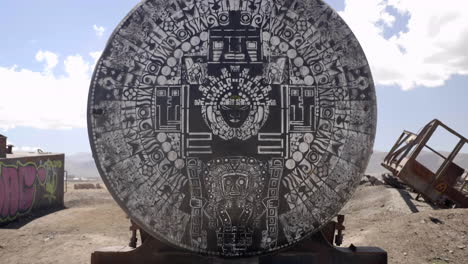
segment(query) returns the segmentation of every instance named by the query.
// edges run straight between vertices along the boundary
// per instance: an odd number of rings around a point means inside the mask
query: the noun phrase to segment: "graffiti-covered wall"
[[[26,215],[36,210],[63,206],[64,192],[64,154],[58,155],[41,155],[0,159],[0,224],[4,224]]]

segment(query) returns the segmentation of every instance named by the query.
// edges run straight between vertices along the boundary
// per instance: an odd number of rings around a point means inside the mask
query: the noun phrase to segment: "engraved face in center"
[[[269,94],[271,90],[271,86],[263,84],[261,75],[252,76],[250,67],[240,67],[234,71],[230,68],[222,68],[218,77],[209,74],[207,83],[200,86],[199,90],[204,94],[200,101],[203,118],[214,134],[225,140],[236,139],[245,140],[256,135],[263,126],[267,120],[269,115],[269,107],[271,102]]]
[[[246,121],[251,109],[249,100],[247,100],[239,95],[228,95],[225,100],[221,101],[220,111],[223,118],[230,127],[235,128],[240,128],[242,124]]]
[[[222,181],[223,192],[226,197],[242,197],[246,195],[248,187],[248,176],[244,174],[236,173],[232,173],[224,175],[223,174]]]
[[[242,17],[240,12],[233,12],[219,16],[224,18],[217,27],[211,28],[208,32],[208,41],[206,65],[206,78],[200,79],[198,90],[202,92],[202,96],[197,103],[201,106],[202,115],[207,125],[211,130],[213,134],[224,140],[246,140],[258,134],[260,130],[268,119],[272,88],[264,78],[264,66],[268,63],[268,59],[262,51],[261,38],[262,30],[246,22],[247,17]]]

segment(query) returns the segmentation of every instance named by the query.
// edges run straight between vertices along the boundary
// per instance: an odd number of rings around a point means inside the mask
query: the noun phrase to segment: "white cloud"
[[[58,55],[52,52],[48,51],[44,51],[40,50],[36,55],[35,57],[38,62],[45,62],[44,74],[45,73],[50,74],[55,67],[57,66],[58,62]]]
[[[19,126],[25,126],[46,129],[64,129],[78,127],[86,127],[86,115],[87,95],[90,83],[91,63],[87,62],[79,55],[67,56],[64,61],[65,74],[60,76],[55,75],[50,71],[59,63],[54,61],[53,53],[39,51],[36,55],[36,60],[40,62],[45,61],[44,71],[40,72],[20,68],[16,66],[8,67],[0,67],[0,80],[2,80],[2,87],[7,87],[7,89],[2,89],[2,96],[0,116],[0,129],[9,129]]]
[[[64,62],[65,67],[65,71],[71,79],[72,78],[87,78],[89,74],[90,69],[90,65],[79,55],[73,55],[67,57]]]
[[[100,37],[103,36],[104,33],[106,29],[102,26],[97,26],[95,23],[93,26],[93,30],[95,31],[96,35]]]
[[[387,85],[397,85],[406,90],[411,89],[416,86],[435,87],[444,85],[446,81],[456,74],[468,75],[468,54],[465,49],[468,42],[468,15],[465,11],[468,7],[468,0],[453,0],[447,3],[436,0],[345,0],[345,10],[339,13],[345,20],[359,39],[370,63],[375,80],[378,84]],[[397,18],[388,11],[389,6],[395,9],[401,14],[410,17],[407,26],[408,32],[397,32],[388,38],[384,38],[384,27],[392,28]]]

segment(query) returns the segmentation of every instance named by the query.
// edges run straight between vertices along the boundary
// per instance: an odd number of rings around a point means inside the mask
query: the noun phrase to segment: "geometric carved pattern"
[[[100,173],[113,197],[135,222],[152,235],[171,244],[198,252],[226,256],[245,256],[259,254],[290,246],[317,230],[335,216],[350,197],[366,166],[372,150],[376,124],[376,105],[374,85],[366,58],[357,40],[342,19],[329,6],[318,0],[147,0],[140,3],[123,21],[114,32],[97,64],[90,89],[88,107],[89,138]]]

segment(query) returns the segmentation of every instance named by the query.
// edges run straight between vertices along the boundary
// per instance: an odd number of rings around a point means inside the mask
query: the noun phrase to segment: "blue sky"
[[[8,137],[10,141],[21,149],[28,150],[38,147],[46,151],[73,153],[90,151],[85,121],[86,97],[90,78],[96,57],[103,49],[110,34],[120,21],[139,1],[133,0],[68,1],[58,0],[28,1],[0,0],[0,7],[0,62],[0,79],[5,80],[0,87],[2,96],[0,102],[0,132]],[[463,48],[468,40],[468,15],[463,12],[468,7],[466,1],[453,0],[452,7],[439,8],[436,0],[335,0],[327,2],[339,12],[355,33],[363,46],[372,68],[378,97],[378,127],[375,150],[387,151],[404,129],[417,132],[424,124],[437,117],[462,134],[468,137],[468,53]],[[441,150],[451,149],[446,138],[434,141],[434,148]],[[428,32],[424,36],[417,32]]]

